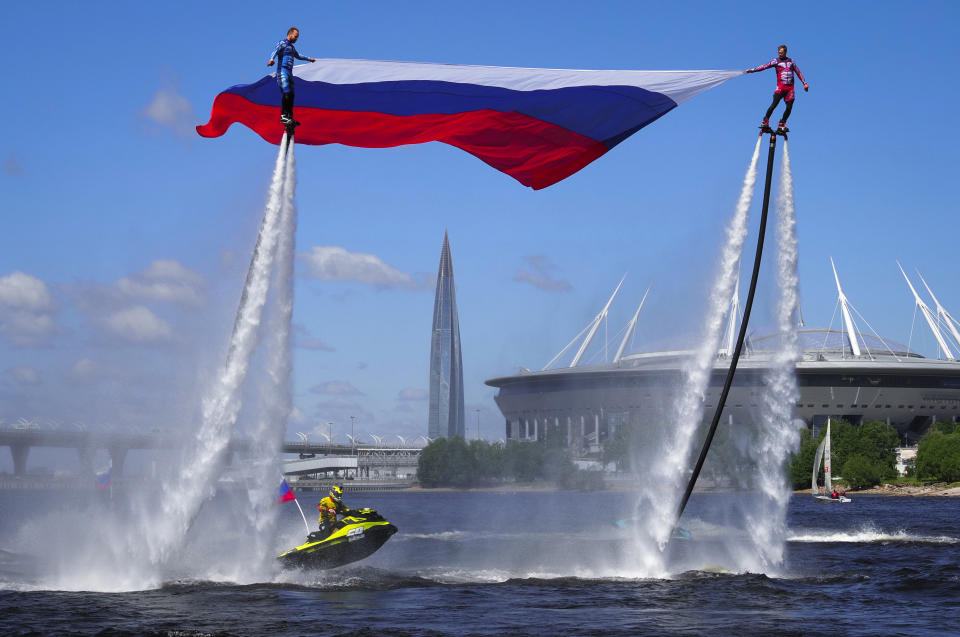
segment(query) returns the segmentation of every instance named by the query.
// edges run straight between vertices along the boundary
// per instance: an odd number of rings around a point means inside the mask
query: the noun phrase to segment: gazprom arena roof
[[[853,356],[847,333],[836,330],[820,329],[811,329],[797,331],[798,342],[805,356],[815,356],[819,354],[828,358]],[[907,346],[893,340],[873,335],[857,333],[863,355],[878,357],[913,358],[926,358],[920,354],[910,351]],[[748,346],[752,350],[758,352],[778,349],[781,335],[775,334],[751,339]]]

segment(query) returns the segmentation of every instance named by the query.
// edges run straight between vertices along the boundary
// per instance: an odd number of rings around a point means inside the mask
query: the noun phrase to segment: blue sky
[[[960,314],[960,290],[955,273],[957,129],[951,117],[958,97],[949,62],[960,19],[955,3],[849,2],[745,9],[743,3],[551,2],[302,3],[282,12],[265,3],[48,3],[0,4],[0,32],[10,69],[0,109],[0,219],[0,416],[9,424],[21,417],[119,427],[165,427],[191,421],[204,386],[223,357],[277,149],[239,125],[217,140],[199,139],[192,126],[206,121],[214,95],[228,86],[258,80],[273,46],[291,24],[300,27],[303,55],[556,68],[741,69],[769,61],[784,41],[812,87],[799,95],[790,123],[798,222],[802,303],[807,326],[828,326],[837,300],[828,258],[835,257],[849,299],[881,334],[904,343],[911,338],[914,304],[894,262],[920,270],[946,307]],[[719,247],[775,80],[771,71],[735,79],[686,103],[565,182],[535,193],[456,148],[433,144],[381,150],[298,146],[298,263],[294,386],[297,415],[289,431],[347,430],[354,414],[360,434],[424,434],[433,278],[445,228],[450,234],[460,313],[468,420],[492,440],[503,436],[503,424],[484,379],[544,365],[601,307],[624,271],[629,273],[610,320],[611,349],[647,286],[654,286],[638,325],[637,349],[680,341],[696,333]],[[366,281],[319,279],[308,255],[333,248],[376,257],[381,278]],[[753,333],[770,323],[772,249],[768,249]],[[933,337],[918,323],[911,342],[925,354],[937,355]]]

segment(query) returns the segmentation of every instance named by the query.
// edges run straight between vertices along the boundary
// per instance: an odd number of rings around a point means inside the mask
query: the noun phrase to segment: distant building
[[[448,236],[445,232],[438,271],[431,338],[428,437],[433,438],[458,436],[465,437],[465,421],[461,348],[455,286]]]

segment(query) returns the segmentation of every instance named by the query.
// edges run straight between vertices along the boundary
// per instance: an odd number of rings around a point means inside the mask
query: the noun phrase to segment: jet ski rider
[[[328,496],[322,499],[318,505],[319,515],[318,521],[321,535],[325,537],[334,531],[336,527],[338,515],[346,515],[350,513],[350,509],[343,504],[342,497],[342,487],[338,485],[332,485]]]

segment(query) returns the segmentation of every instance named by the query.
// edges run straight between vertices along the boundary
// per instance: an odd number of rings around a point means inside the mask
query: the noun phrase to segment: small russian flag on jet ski
[[[683,102],[740,74],[744,71],[704,70],[658,71],[541,69],[339,59],[323,59],[295,67],[295,117],[301,124],[295,131],[296,142],[314,145],[336,143],[359,147],[378,148],[437,141],[460,148],[533,189],[543,189],[573,174]],[[280,120],[281,94],[273,74],[254,83],[229,87],[215,98],[209,123],[196,127],[200,136],[219,137],[235,122],[248,126],[267,141],[279,145],[285,129]]]
[[[277,503],[287,502],[292,500],[296,500],[294,493],[285,479],[283,479],[277,490],[276,504]]]
[[[97,478],[96,489],[110,489],[112,485],[112,466],[103,473],[98,473]]]

